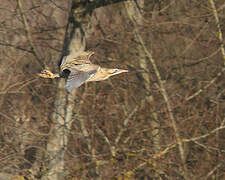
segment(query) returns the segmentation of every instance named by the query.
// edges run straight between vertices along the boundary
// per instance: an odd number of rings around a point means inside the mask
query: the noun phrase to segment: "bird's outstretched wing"
[[[66,84],[65,86],[68,91],[71,92],[76,88],[80,86],[94,74],[98,71],[97,70],[93,70],[88,72],[80,71],[71,71],[67,79]]]
[[[82,52],[79,56],[75,56],[71,55],[65,56],[64,57],[60,66],[61,71],[65,70],[66,69],[71,69],[76,68],[76,66],[87,64],[92,64],[90,60],[89,59],[94,53],[95,52],[88,51],[86,52]]]

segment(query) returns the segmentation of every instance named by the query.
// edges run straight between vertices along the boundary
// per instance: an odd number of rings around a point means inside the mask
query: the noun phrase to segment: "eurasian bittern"
[[[57,78],[66,78],[66,86],[65,84],[66,89],[70,92],[74,89],[80,86],[84,83],[90,81],[100,81],[105,80],[114,75],[119,74],[124,72],[128,72],[128,70],[118,69],[113,69],[103,68],[97,65],[90,63],[92,62],[88,59],[95,53],[90,51],[88,52],[84,52],[78,56],[74,57],[68,56],[64,56],[64,57],[60,66],[60,72],[56,74],[54,74],[50,71],[46,69],[42,71],[39,75],[40,77],[45,78],[52,78],[50,79]]]

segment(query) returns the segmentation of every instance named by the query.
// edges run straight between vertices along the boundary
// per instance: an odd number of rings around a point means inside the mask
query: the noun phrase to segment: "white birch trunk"
[[[141,10],[144,6],[144,0],[138,0],[137,2],[140,9],[138,8],[136,3],[133,1],[129,1],[125,2],[125,7],[126,7],[129,18],[136,22],[139,27],[143,26],[143,18],[140,8]],[[149,120],[149,123],[152,130],[153,128],[152,135],[155,153],[159,152],[160,148],[160,135],[159,131],[160,125],[158,122],[158,118],[156,113],[153,111],[152,115],[152,119]],[[139,63],[141,68],[147,72],[148,72],[148,65],[145,57],[146,57],[145,53],[141,44],[137,44],[137,48],[139,53]],[[148,73],[143,73],[142,76],[144,80],[144,84],[147,91],[149,92],[151,91],[150,86],[151,86],[150,82],[150,78]],[[155,101],[153,96],[152,95],[150,96],[146,96],[146,98],[147,104],[153,105],[151,107],[151,110],[155,105]],[[138,38],[136,37],[136,33],[138,32],[134,32],[135,34],[136,39],[138,42]]]
[[[55,102],[55,110],[52,114],[52,125],[50,134],[51,134],[48,140],[47,148],[48,168],[46,175],[41,179],[46,180],[58,180],[63,179],[69,173],[65,169],[65,155],[67,148],[69,134],[73,120],[72,121],[72,117],[74,106],[74,102],[76,90],[69,94],[67,92],[65,88],[64,89],[65,84],[65,80],[61,78],[58,84],[58,88],[56,97]],[[81,31],[79,27],[74,27],[74,33],[71,40],[70,40],[68,48],[70,52],[70,54],[77,55],[84,51],[85,47],[85,38]]]

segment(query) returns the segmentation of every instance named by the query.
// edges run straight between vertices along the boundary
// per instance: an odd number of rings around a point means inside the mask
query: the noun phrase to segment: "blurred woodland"
[[[0,180],[22,179],[61,180],[94,179],[104,179],[183,180],[220,180],[225,179],[225,88],[224,72],[225,68],[225,53],[224,49],[225,27],[225,0],[130,0],[0,0],[0,140]],[[48,67],[51,71],[58,72],[58,66],[62,57],[74,46],[81,51],[86,50],[94,51],[95,55],[90,59],[93,63],[106,67],[128,69],[129,73],[118,75],[104,81],[87,83],[76,89],[73,93],[69,94],[64,87],[65,79],[41,79],[37,75],[42,69]]]

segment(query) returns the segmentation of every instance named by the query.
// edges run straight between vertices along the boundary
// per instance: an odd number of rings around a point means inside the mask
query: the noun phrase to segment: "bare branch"
[[[118,134],[115,140],[115,144],[119,144],[117,143],[119,142],[122,135],[124,131],[125,131],[130,119],[131,119],[133,115],[137,112],[138,108],[138,106],[136,106],[132,111],[132,113],[131,111],[125,120],[124,119],[123,125]]]
[[[175,133],[176,139],[178,143],[180,155],[183,165],[184,175],[185,179],[189,179],[187,173],[187,169],[185,161],[185,157],[183,145],[179,134],[178,129],[176,124],[174,115],[173,114],[172,107],[169,100],[168,95],[163,82],[157,66],[150,51],[148,51],[147,47],[146,47],[142,38],[138,30],[136,22],[130,14],[128,9],[126,5],[125,5],[129,17],[133,24],[135,29],[136,35],[146,54],[149,60],[153,67],[155,73],[158,79],[159,85],[159,89],[166,103],[168,111],[169,116]]]
[[[212,11],[215,19],[216,25],[217,23],[218,37],[219,39],[221,44],[220,45],[221,52],[224,62],[224,66],[225,64],[225,53],[223,41],[223,36],[220,23],[217,11],[215,5],[214,0],[209,0],[210,5],[211,3]]]
[[[221,25],[220,24],[218,15],[215,5],[214,0],[209,0],[210,6],[211,4],[213,14],[217,25],[218,35],[218,37],[220,41],[220,48],[222,56],[224,63],[225,66],[225,53],[223,41],[223,37],[221,29]],[[186,97],[186,101],[188,101],[199,95],[200,93],[207,89],[213,84],[214,84],[216,80],[220,77],[225,70],[225,68],[223,68],[216,76],[216,77],[211,80],[206,86],[199,90],[195,93],[187,98]]]
[[[217,79],[222,75],[225,70],[225,68],[222,68],[221,72],[218,73],[215,78],[214,78],[205,86],[197,91],[197,92],[186,98],[186,101],[188,101],[194,98],[204,91],[205,90],[209,88],[212,84],[214,84]]]
[[[26,31],[26,36],[27,34],[28,41],[31,47],[34,54],[38,61],[41,66],[45,66],[44,62],[41,60],[40,55],[37,50],[36,47],[33,42],[30,28],[28,24],[27,19],[24,13],[23,13],[21,0],[16,1],[18,2],[18,4],[19,10],[23,20],[24,27]]]

